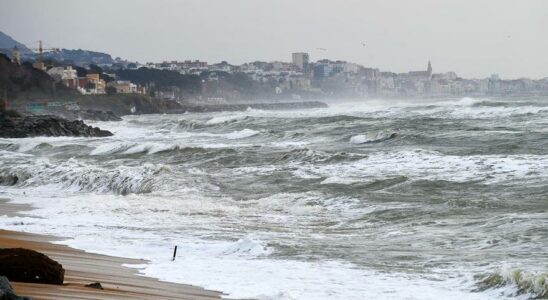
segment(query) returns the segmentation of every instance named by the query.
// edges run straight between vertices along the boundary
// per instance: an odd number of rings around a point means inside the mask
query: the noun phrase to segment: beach
[[[55,299],[59,300],[66,299],[179,299],[220,299],[221,293],[194,286],[163,282],[150,278],[137,275],[138,270],[134,268],[124,267],[123,264],[143,264],[145,261],[89,253],[62,245],[51,243],[61,238],[51,236],[41,235],[12,231],[0,230],[0,248],[25,248],[35,250],[45,254],[63,265],[65,272],[65,280],[63,285],[40,284],[11,282],[16,293],[21,296],[31,297],[35,300]],[[22,209],[30,209],[28,205],[13,204],[0,199],[0,211],[2,215],[14,216],[19,215]],[[104,290],[87,287],[85,285],[96,282],[100,282]]]

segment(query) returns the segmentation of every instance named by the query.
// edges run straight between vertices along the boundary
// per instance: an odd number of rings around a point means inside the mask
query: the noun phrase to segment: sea
[[[254,110],[223,112],[125,116],[120,122],[90,122],[115,134],[106,138],[41,137],[18,139],[0,139],[0,177],[18,176],[17,184],[0,186],[0,198],[34,207],[20,216],[8,217],[0,212],[0,228],[59,236],[59,243],[96,253],[148,260],[141,265],[128,265],[146,276],[223,291],[228,299],[520,299],[548,298],[548,98],[539,97],[494,98],[329,100],[327,108],[295,110]],[[178,247],[176,258],[172,261],[174,246]]]

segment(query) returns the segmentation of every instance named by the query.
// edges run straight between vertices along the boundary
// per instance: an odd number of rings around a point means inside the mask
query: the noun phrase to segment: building
[[[408,76],[414,78],[430,80],[432,76],[432,68],[431,63],[429,60],[427,70],[425,71],[412,71],[408,72]]]
[[[78,90],[83,94],[106,94],[106,82],[102,79],[101,79],[99,74],[87,74],[85,78],[78,78]]]
[[[47,73],[55,80],[59,82],[61,82],[66,86],[70,88],[76,89],[78,85],[78,80],[77,71],[70,66],[69,66],[65,68],[61,67],[55,67],[48,70]]]
[[[135,93],[137,90],[137,86],[129,81],[122,81],[118,80],[120,81],[114,81],[109,83],[108,85],[109,87],[113,87],[116,91],[116,93]]]
[[[297,53],[292,53],[292,63],[298,67],[301,71],[305,71],[305,73],[308,69],[309,61],[309,54],[307,53],[299,52]]]

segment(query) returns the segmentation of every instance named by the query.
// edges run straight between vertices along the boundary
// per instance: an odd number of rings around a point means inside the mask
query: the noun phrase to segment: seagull
[[[366,44],[363,42],[360,44],[364,47],[366,47]]]

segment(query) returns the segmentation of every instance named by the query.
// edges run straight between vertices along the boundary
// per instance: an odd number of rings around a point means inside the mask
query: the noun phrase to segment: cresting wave
[[[532,272],[528,272],[520,269],[506,268],[497,272],[484,275],[477,275],[476,278],[478,281],[476,291],[486,291],[491,290],[499,292],[502,295],[508,297],[513,297],[524,296],[531,299],[548,299],[548,273]]]
[[[353,136],[350,138],[350,142],[354,144],[360,144],[378,142],[386,141],[387,140],[396,138],[398,135],[397,133],[389,130],[380,130],[382,131],[373,132],[369,132],[365,134],[357,135]]]
[[[345,161],[352,161],[362,159],[365,155],[343,152],[330,153],[322,151],[307,149],[309,148],[302,148],[289,151],[279,156],[274,160],[277,162],[303,162],[314,163],[312,162],[321,163],[333,163]]]
[[[87,164],[74,159],[70,159],[65,162],[58,164],[53,164],[46,161],[37,162],[33,165],[13,167],[0,169],[0,177],[4,179],[2,181],[21,187],[36,187],[52,185],[58,186],[62,189],[69,189],[75,191],[82,191],[104,193],[111,193],[123,195],[131,193],[141,194],[148,193],[165,185],[165,181],[169,179],[170,168],[166,166],[162,165],[145,164],[141,166],[132,167],[120,166],[115,169],[109,169],[102,167]]]

